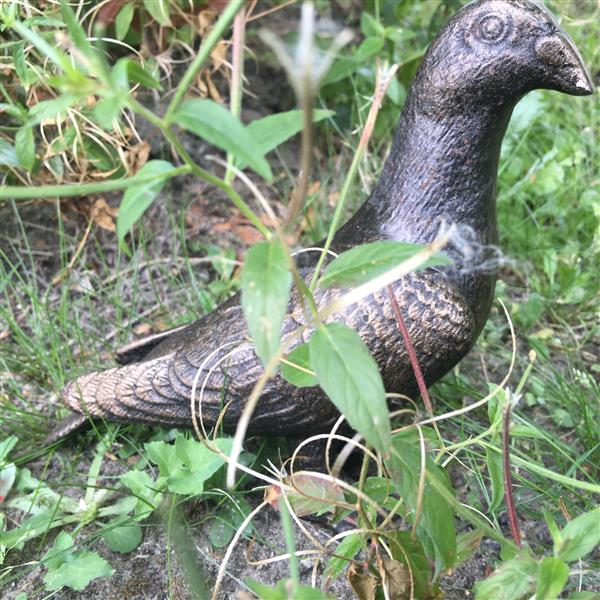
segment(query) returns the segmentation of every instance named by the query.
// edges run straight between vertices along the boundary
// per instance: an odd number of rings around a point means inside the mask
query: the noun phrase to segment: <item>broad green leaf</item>
[[[562,591],[569,577],[569,568],[567,564],[561,560],[553,557],[544,557],[539,564],[539,569],[538,578],[535,596],[536,600],[556,600]]]
[[[135,7],[133,2],[130,2],[124,5],[117,15],[115,19],[115,30],[116,36],[118,40],[123,40],[127,34],[129,30],[133,16]]]
[[[600,593],[592,592],[581,591],[579,592],[575,592],[569,595],[566,600],[600,600]]]
[[[256,347],[256,353],[265,366],[278,349],[280,344],[282,324],[286,313],[292,279],[288,266],[288,259],[285,250],[280,241],[275,238],[267,242],[260,242],[251,247],[247,253],[242,270],[242,284],[241,299],[243,311],[247,322],[249,331]]]
[[[407,260],[425,248],[423,245],[385,240],[361,245],[356,247],[341,254],[330,263],[320,281],[319,285],[324,288],[337,287],[350,287],[365,283]],[[421,265],[418,270],[434,266],[452,264],[450,259],[438,253]]]
[[[108,96],[99,100],[93,107],[93,112],[94,122],[101,126],[105,131],[109,131],[113,130],[113,121],[118,118],[122,107],[122,105],[118,98],[114,96]]]
[[[334,597],[318,589],[307,586],[298,586],[295,590],[295,595],[291,595],[291,581],[287,580],[282,580],[278,581],[274,588],[260,583],[250,579],[245,579],[244,582],[261,600],[289,600],[293,597],[296,600],[333,600]]]
[[[152,203],[165,184],[167,180],[159,177],[155,180],[130,187],[125,191],[119,210],[116,227],[119,240],[123,240],[125,236],[131,228],[142,216],[146,210]],[[173,169],[172,164],[166,161],[160,160],[152,160],[147,163],[138,171],[137,176],[141,176],[159,175],[167,172]]]
[[[17,471],[15,464],[11,463],[9,464],[5,464],[0,470],[0,503],[4,502],[10,491],[14,483]]]
[[[569,522],[561,531],[561,538],[560,543],[555,544],[554,552],[556,557],[566,562],[570,562],[582,558],[600,544],[600,507],[583,514]]]
[[[429,560],[425,553],[423,546],[418,539],[413,540],[410,531],[398,531],[390,543],[390,548],[394,559],[404,564],[409,570],[414,587],[410,596],[416,598],[434,598],[438,596],[431,593]]]
[[[344,569],[356,555],[363,546],[363,539],[360,534],[353,533],[343,538],[334,551],[336,556],[332,556],[327,563],[324,570],[324,576],[335,580],[340,576]]]
[[[77,97],[71,94],[64,94],[55,99],[43,101],[41,101],[31,108],[29,112],[29,125],[36,125],[50,119],[62,120],[61,117],[61,113],[66,110],[75,103]]]
[[[228,545],[236,532],[252,509],[248,502],[241,498],[236,498],[235,501],[227,501],[223,503],[217,512],[213,513],[206,529],[206,533],[211,543],[214,548],[222,548]],[[249,535],[253,529],[251,522],[244,531],[245,535]]]
[[[363,11],[361,15],[360,22],[360,28],[363,35],[367,37],[371,36],[372,37],[383,36],[385,32],[385,29],[381,23],[366,11]]]
[[[171,22],[169,14],[169,6],[170,0],[144,0],[144,5],[146,9],[155,20],[162,26],[171,26]]]
[[[312,370],[309,354],[309,345],[304,343],[293,349],[284,359],[293,364],[281,363],[281,375],[290,383],[298,387],[311,387],[318,384],[316,375]]]
[[[333,481],[325,480],[306,471],[306,473],[298,473],[285,479],[286,483],[295,489],[288,494],[289,501],[296,515],[300,517],[312,514],[321,514],[335,511],[337,505],[344,502],[345,498],[341,487]]]
[[[503,466],[502,461],[502,455],[486,447],[486,461],[492,489],[492,496],[488,510],[491,512],[495,511],[501,504],[503,500],[504,494]]]
[[[157,486],[165,486],[170,492],[188,495],[200,495],[204,489],[204,483],[226,462],[220,455],[210,450],[202,443],[178,434],[174,445],[163,442],[153,442],[146,444],[145,448],[149,459],[159,466],[160,477],[157,482]],[[231,451],[232,442],[231,438],[219,438],[213,442],[225,455]]]
[[[15,138],[15,151],[21,167],[29,172],[32,170],[35,163],[35,144],[33,130],[31,126],[22,126],[17,132]]]
[[[531,595],[535,588],[538,572],[538,564],[529,554],[522,554],[502,564],[486,579],[475,584],[475,600],[518,600],[527,595]]]
[[[339,323],[331,323],[316,329],[309,342],[310,361],[313,369],[316,373],[319,384],[334,404],[346,418],[349,424],[382,454],[387,455],[390,448],[390,423],[383,382],[376,363],[362,339],[355,331]]]
[[[140,544],[142,540],[142,530],[139,524],[130,520],[124,521],[121,517],[112,522],[107,525],[107,529],[102,536],[104,541],[111,550],[121,553],[129,553],[136,549]]]
[[[377,37],[366,37],[361,43],[355,51],[354,57],[357,62],[361,63],[370,57],[380,52],[384,45],[384,39]]]
[[[113,570],[107,561],[94,552],[86,551],[77,551],[71,550],[74,544],[71,536],[63,531],[57,537],[53,546],[46,554],[43,560],[48,570],[44,578],[46,591],[54,591],[66,586],[81,592],[93,580],[98,578],[112,575]]]
[[[438,563],[444,568],[452,568],[457,558],[456,532],[454,522],[454,512],[451,506],[431,482],[433,479],[453,493],[446,471],[434,463],[428,454],[425,459],[426,477],[420,520],[417,529],[418,537],[427,549],[432,542]],[[407,431],[394,435],[391,442],[392,453],[386,463],[399,493],[405,501],[413,519],[418,501],[418,493],[422,459],[419,438],[415,431]]]
[[[28,90],[31,84],[35,82],[37,78],[36,72],[27,65],[24,53],[24,43],[19,43],[14,47],[13,56],[14,68],[19,80],[25,89]]]
[[[156,489],[156,482],[144,471],[132,470],[125,473],[121,476],[121,482],[135,495],[137,502],[133,513],[139,518],[146,517],[158,507],[162,500],[163,494]]]
[[[265,155],[287,140],[301,131],[303,127],[303,114],[301,110],[292,110],[285,112],[279,113],[267,116],[253,121],[247,125],[247,130],[251,135],[256,148],[260,154]],[[336,112],[329,110],[318,109],[313,112],[313,123],[316,123],[333,115]],[[246,164],[240,163],[240,168],[244,168]]]
[[[10,435],[0,441],[0,467],[3,467],[7,461],[9,455],[12,450],[18,441],[18,437],[14,435]]]
[[[128,59],[127,62],[129,80],[143,85],[152,89],[162,90],[163,88],[159,81],[146,69],[134,60]]]
[[[211,144],[231,153],[249,166],[266,180],[270,180],[272,176],[270,167],[248,129],[224,107],[208,99],[198,99],[184,102],[174,115],[173,121],[185,129],[204,139]]]
[[[0,138],[0,166],[4,166],[11,167],[15,168],[20,166],[20,163],[17,157],[16,150],[9,142],[2,138]]]
[[[473,552],[479,548],[483,536],[483,532],[479,530],[475,530],[462,533],[457,536],[457,551],[456,566],[467,560],[473,553]]]

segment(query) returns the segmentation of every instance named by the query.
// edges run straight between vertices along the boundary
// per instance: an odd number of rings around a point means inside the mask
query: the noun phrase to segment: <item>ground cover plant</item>
[[[0,549],[3,596],[32,598],[75,593],[122,594],[125,562],[148,554],[147,538],[155,540],[165,573],[128,575],[128,597],[205,597],[245,590],[263,598],[413,598],[464,597],[473,591],[476,598],[594,598],[600,591],[598,572],[599,513],[598,298],[598,102],[534,93],[519,105],[504,143],[499,184],[499,226],[503,256],[496,309],[471,356],[431,390],[435,418],[418,398],[396,404],[391,419],[370,357],[352,330],[321,324],[308,344],[287,355],[277,334],[292,283],[291,249],[326,238],[363,199],[377,177],[411,77],[429,40],[461,2],[366,2],[362,13],[317,2],[316,13],[353,27],[355,35],[317,30],[313,63],[304,61],[312,18],[297,7],[209,3],[111,2],[94,4],[16,3],[0,7],[2,30],[2,194],[1,303],[2,435],[0,442]],[[278,368],[296,385],[320,384],[360,434],[356,471],[291,472],[290,462],[281,466],[280,441],[251,440],[241,448],[242,429],[235,438],[102,423],[75,441],[46,446],[44,436],[63,414],[56,394],[73,376],[108,365],[113,347],[205,314],[240,287],[249,328],[267,373]],[[387,260],[373,267],[372,247],[356,248],[351,264],[363,264],[367,280],[349,270],[344,256],[329,264],[319,285],[373,285],[373,278],[438,259],[436,250],[393,245],[376,251]],[[571,1],[555,6],[589,65],[599,62],[597,5]],[[252,97],[251,52],[280,75],[276,88],[284,98],[275,113],[243,114],[245,105],[260,106]],[[235,570],[249,559],[240,547],[267,547],[263,570]],[[356,418],[356,407],[367,401],[384,426]],[[302,518],[316,516],[329,528],[321,540]],[[341,393],[334,381],[356,378],[356,398]],[[269,510],[278,518],[260,527]],[[274,521],[281,537],[267,537]],[[366,387],[355,374],[371,378]],[[274,327],[260,326],[266,315]]]

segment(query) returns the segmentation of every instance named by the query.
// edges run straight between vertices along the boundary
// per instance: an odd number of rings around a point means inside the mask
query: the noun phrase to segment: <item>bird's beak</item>
[[[535,51],[545,71],[544,76],[549,88],[565,93],[577,96],[589,95],[594,92],[594,86],[580,54],[573,41],[567,33],[561,30],[557,30],[553,34],[542,37],[537,41]]]

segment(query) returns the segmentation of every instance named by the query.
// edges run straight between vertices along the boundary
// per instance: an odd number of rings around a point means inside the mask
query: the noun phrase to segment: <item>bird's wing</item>
[[[226,430],[234,428],[246,400],[263,370],[250,343],[238,295],[212,313],[169,336],[140,362],[82,376],[67,386],[63,392],[64,402],[77,412],[115,420],[182,426],[191,426],[191,399],[193,389],[197,407],[199,398],[203,421],[208,428],[216,423],[224,406],[228,406],[225,417]],[[472,312],[456,287],[441,275],[431,271],[407,275],[392,286],[400,306],[426,381],[432,383],[455,365],[471,347],[476,333]],[[388,391],[412,394],[417,388],[404,344],[387,291],[383,289],[331,318],[355,329],[366,342],[382,373]],[[312,431],[325,428],[338,414],[319,388],[294,388],[279,376],[268,382],[254,416],[252,430],[258,432]],[[288,333],[304,322],[304,315],[297,300],[292,300],[290,315],[284,324],[284,334]],[[339,291],[327,290],[316,295],[321,307],[339,296]]]

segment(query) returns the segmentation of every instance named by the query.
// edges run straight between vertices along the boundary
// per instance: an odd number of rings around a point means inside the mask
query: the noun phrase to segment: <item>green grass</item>
[[[0,328],[6,337],[0,344],[2,437],[17,436],[18,442],[10,456],[22,473],[32,458],[38,488],[13,490],[13,496],[38,507],[46,485],[60,497],[82,495],[90,502],[79,512],[65,510],[61,527],[76,537],[77,551],[101,547],[100,535],[110,518],[97,519],[99,511],[141,494],[127,487],[122,495],[114,493],[124,472],[157,476],[158,469],[149,457],[146,443],[172,440],[174,433],[150,428],[111,425],[86,433],[76,442],[56,448],[43,446],[44,436],[64,411],[56,398],[65,381],[83,373],[111,365],[111,349],[132,339],[136,325],[175,325],[197,317],[218,305],[238,284],[229,270],[197,263],[190,255],[183,214],[192,196],[157,209],[141,225],[130,258],[118,250],[115,238],[94,230],[71,272],[55,285],[50,282],[71,260],[85,227],[63,222],[59,203],[38,209],[46,228],[41,235],[35,209],[13,202],[1,210],[15,235],[3,236],[0,260]],[[599,336],[598,293],[600,175],[598,142],[600,115],[599,97],[575,99],[539,91],[522,103],[506,139],[498,186],[498,217],[502,251],[508,260],[501,273],[497,294],[507,305],[517,333],[517,366],[508,386],[514,392],[527,367],[530,349],[538,354],[513,414],[512,460],[519,467],[513,483],[519,517],[545,530],[544,510],[564,525],[563,509],[573,518],[598,506],[594,496],[575,482],[594,484],[600,477],[600,417],[597,354]],[[322,184],[312,203],[314,228],[306,231],[307,244],[325,236],[332,214],[327,195],[339,191],[357,143],[356,130],[364,123],[372,73],[354,73],[334,90],[324,89],[322,102],[348,106],[337,121],[339,129],[319,132],[326,152],[316,163],[313,178]],[[486,396],[489,384],[499,383],[509,368],[511,341],[505,317],[497,306],[470,358],[431,390],[439,415]],[[449,463],[450,473],[461,481],[459,500],[481,512],[506,533],[506,508],[503,501],[489,511],[492,493],[489,458],[501,444],[497,438],[487,438],[489,453],[482,444],[464,444]],[[257,483],[246,475],[228,500],[221,473],[206,482],[207,493],[194,500],[208,507],[200,520],[216,531],[210,543],[222,548],[260,496],[250,489]],[[588,65],[600,60],[599,30],[593,4],[556,4]],[[445,444],[463,443],[487,430],[490,424],[485,408],[438,423]],[[388,133],[376,132],[372,153],[364,162],[352,191],[356,207],[376,179],[389,141]],[[23,550],[34,565],[13,568],[10,553],[0,576],[0,586],[15,583],[42,560],[55,536],[44,528]],[[428,13],[415,5],[404,10],[401,21],[420,33],[400,46],[388,47],[389,54],[419,50],[430,36]],[[164,519],[146,527],[172,524],[180,532],[201,523],[185,523],[190,502],[172,494]],[[114,462],[104,456],[99,474],[85,483],[95,453],[89,450],[102,438]],[[584,564],[584,591],[598,566],[597,554]],[[276,445],[268,442],[254,452],[277,461]],[[393,119],[399,109],[388,101],[382,122]],[[1,526],[12,531],[20,521],[12,512]],[[535,551],[552,553],[548,535]],[[389,19],[389,3],[380,2],[381,20]],[[122,513],[128,525],[137,525],[131,511]],[[57,499],[49,496],[48,504],[63,512]],[[197,574],[188,564],[190,581]],[[181,503],[183,511],[168,508]],[[156,214],[162,226],[152,224]],[[281,167],[293,172],[294,164]]]

